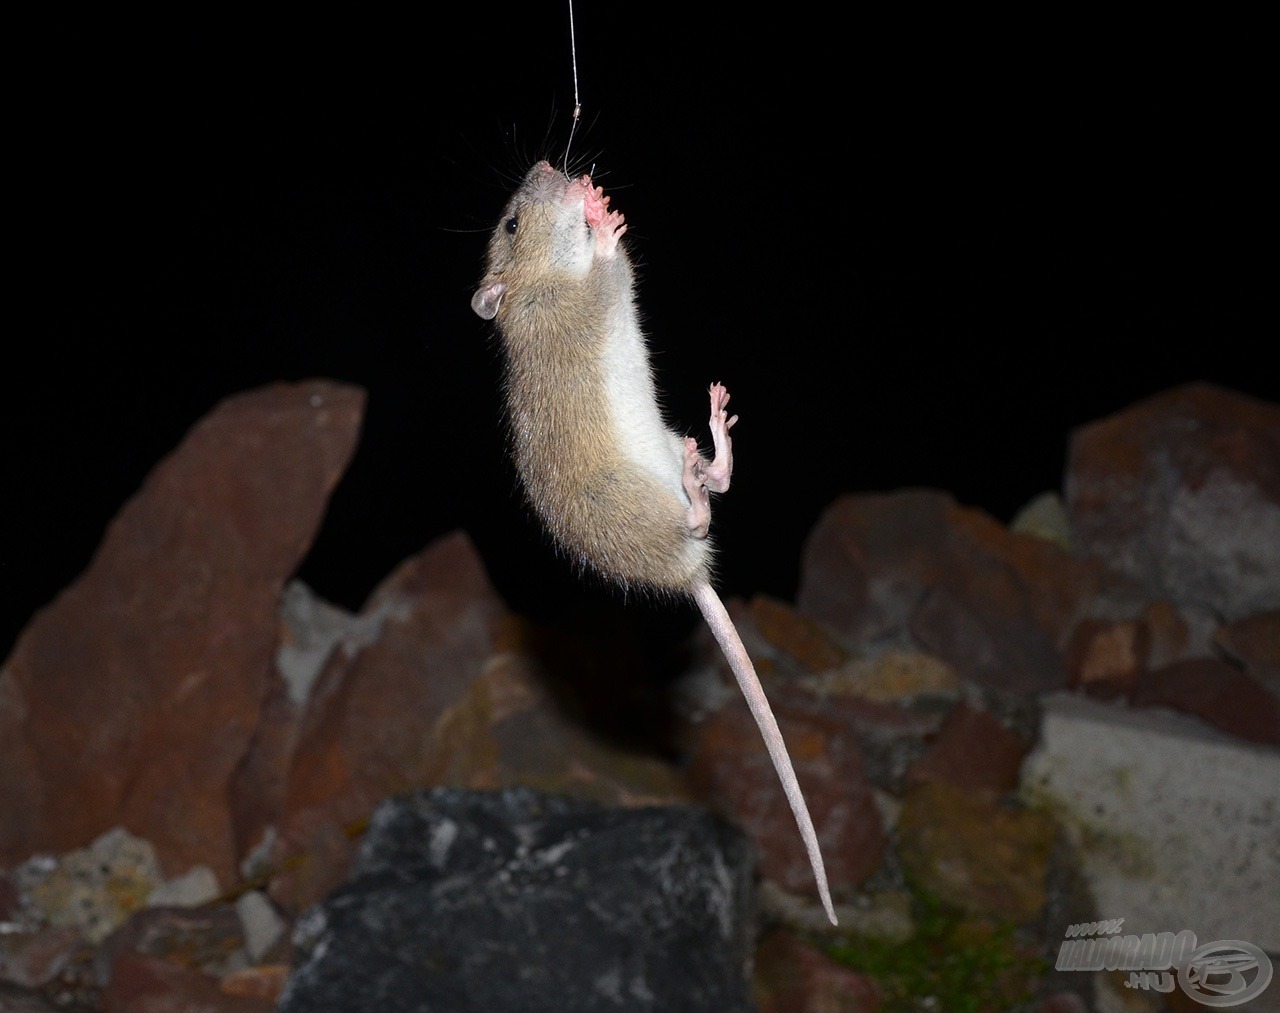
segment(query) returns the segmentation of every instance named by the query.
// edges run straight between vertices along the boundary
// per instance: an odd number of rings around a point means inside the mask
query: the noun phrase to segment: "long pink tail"
[[[693,596],[732,669],[752,714],[758,725],[803,839],[815,877],[823,906],[832,924],[838,924],[831,900],[823,862],[813,824],[777,723],[750,658],[722,602],[709,583],[703,582],[694,587]]]

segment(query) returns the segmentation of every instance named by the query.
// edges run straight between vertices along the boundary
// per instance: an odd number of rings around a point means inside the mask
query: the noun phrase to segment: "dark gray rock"
[[[438,789],[386,801],[377,809],[348,884],[301,917],[294,940],[303,956],[279,1002],[280,1013],[322,1010],[461,1011],[717,1011],[750,1010],[748,970],[751,948],[751,848],[743,834],[704,810],[683,806],[623,810],[518,788],[489,793]]]

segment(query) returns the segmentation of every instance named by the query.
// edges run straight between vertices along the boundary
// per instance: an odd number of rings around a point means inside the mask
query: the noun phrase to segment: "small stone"
[[[235,905],[244,933],[245,947],[251,962],[256,963],[260,961],[284,933],[286,925],[266,896],[258,891],[247,891],[238,898]]]
[[[1084,619],[1073,631],[1067,650],[1068,685],[1099,696],[1114,697],[1126,694],[1144,668],[1149,647],[1149,634],[1145,623],[1133,620]]]
[[[32,886],[29,891],[32,901],[52,926],[74,926],[90,943],[98,944],[135,911],[145,906],[147,899],[162,881],[160,866],[151,844],[117,827],[96,838],[89,847],[62,855],[47,876]]]
[[[303,707],[311,696],[312,689],[330,655],[339,644],[348,645],[348,650],[353,652],[356,646],[374,640],[380,627],[379,617],[358,617],[322,599],[301,581],[293,580],[284,588],[280,608],[282,635],[276,654],[276,670],[286,684],[289,701],[296,707]]]
[[[1036,496],[1017,512],[1009,524],[1011,532],[1029,535],[1049,542],[1068,552],[1072,552],[1072,543],[1070,523],[1065,504],[1060,494],[1055,491],[1046,491]]]
[[[216,875],[206,866],[196,866],[185,873],[162,882],[148,897],[147,906],[154,907],[193,907],[207,903],[218,897],[221,891]]]
[[[272,964],[246,968],[227,974],[219,980],[219,989],[227,995],[253,997],[276,1003],[292,971],[288,964]]]

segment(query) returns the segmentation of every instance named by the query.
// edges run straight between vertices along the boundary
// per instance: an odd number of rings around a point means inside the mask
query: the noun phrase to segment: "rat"
[[[717,381],[709,387],[713,458],[705,458],[693,437],[681,437],[663,422],[635,300],[633,270],[622,240],[626,220],[588,175],[573,179],[542,160],[529,170],[506,206],[488,245],[486,271],[470,303],[479,317],[496,323],[506,358],[506,396],[513,457],[528,500],[559,547],[579,565],[624,588],[693,598],[718,642],[759,727],[802,836],[828,919],[837,924],[816,834],[781,733],[747,651],[711,581],[710,494],[728,491],[733,464],[728,390]]]

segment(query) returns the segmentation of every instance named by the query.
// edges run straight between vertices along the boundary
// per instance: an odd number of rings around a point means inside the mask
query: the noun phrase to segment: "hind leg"
[[[709,534],[710,514],[709,492],[724,492],[728,490],[732,471],[732,445],[728,431],[737,421],[737,416],[728,417],[726,407],[730,396],[723,385],[715,382],[709,390],[711,405],[710,425],[715,452],[714,460],[709,461],[700,454],[696,440],[691,437],[685,438],[684,451],[683,484],[690,501],[687,523],[690,533],[697,538],[705,538]]]
[[[730,396],[725,387],[717,381],[709,389],[711,408],[709,424],[712,433],[715,456],[707,465],[705,473],[705,485],[711,492],[723,493],[729,489],[732,470],[732,443],[728,431],[738,420],[737,415],[729,417],[726,409]]]

